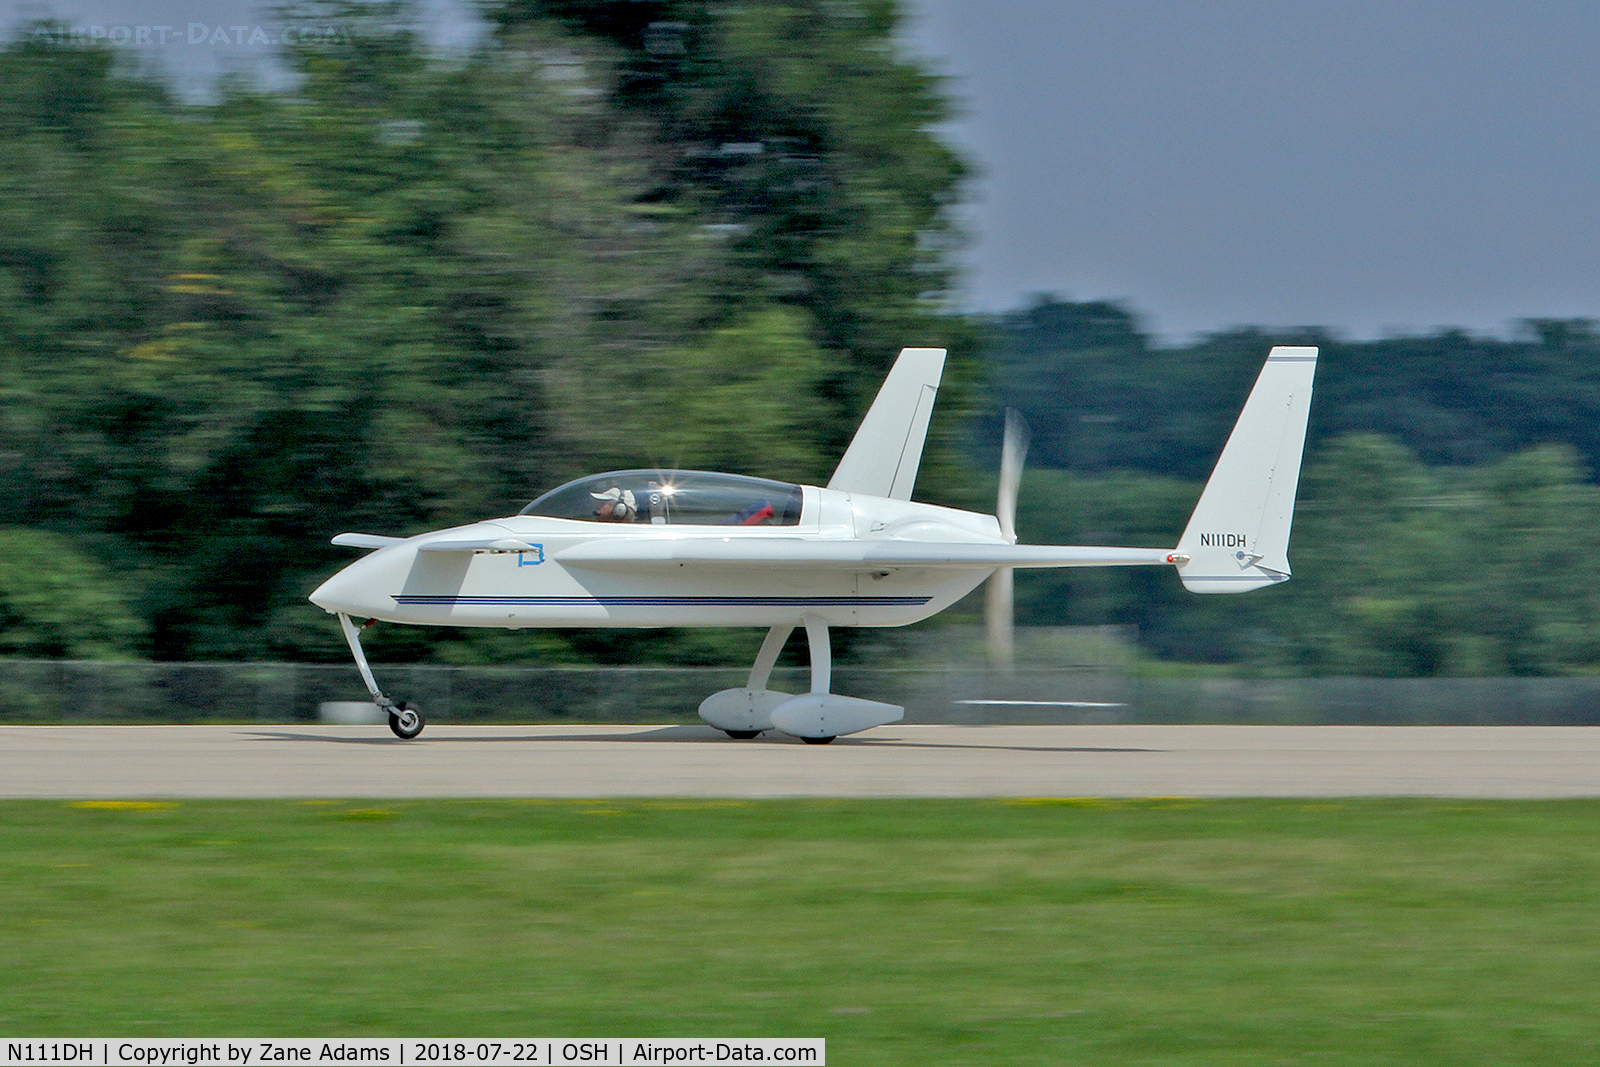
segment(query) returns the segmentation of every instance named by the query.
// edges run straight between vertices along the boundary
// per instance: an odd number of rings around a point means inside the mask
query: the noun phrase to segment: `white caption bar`
[[[239,1067],[292,1064],[427,1067],[434,1065],[537,1065],[541,1067],[629,1067],[648,1064],[676,1067],[734,1064],[782,1064],[825,1065],[825,1039],[734,1038],[656,1039],[459,1038],[415,1039],[159,1039],[0,1039],[0,1065],[93,1065],[97,1067],[197,1067],[204,1065],[235,1065]]]

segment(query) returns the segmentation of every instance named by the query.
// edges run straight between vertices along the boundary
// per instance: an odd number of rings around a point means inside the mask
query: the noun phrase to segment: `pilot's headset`
[[[609,518],[613,521],[631,521],[637,514],[636,498],[634,492],[616,487],[612,487],[604,492],[589,494],[601,503],[596,507],[603,507],[607,501],[612,505]]]

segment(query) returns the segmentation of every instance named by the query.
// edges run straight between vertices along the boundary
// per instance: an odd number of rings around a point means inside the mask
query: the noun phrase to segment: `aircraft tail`
[[[1287,553],[1318,350],[1316,347],[1273,347],[1179,542],[1173,559],[1186,589],[1202,593],[1242,592],[1288,580],[1291,574]]]
[[[903,349],[828,483],[829,489],[904,500],[910,500],[946,355],[946,349],[926,348]]]

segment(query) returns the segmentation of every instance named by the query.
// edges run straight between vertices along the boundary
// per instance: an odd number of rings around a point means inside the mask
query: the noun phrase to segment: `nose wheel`
[[[388,725],[392,732],[401,739],[413,739],[422,732],[425,722],[419,710],[402,701],[392,706],[388,715]]]

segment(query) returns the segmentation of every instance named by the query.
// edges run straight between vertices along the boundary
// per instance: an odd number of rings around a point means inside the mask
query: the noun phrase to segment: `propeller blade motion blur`
[[[998,487],[996,516],[1002,536],[1014,544],[1016,540],[1015,518],[1022,471],[1029,441],[1028,427],[1020,412],[1009,407],[1005,413],[1004,433]],[[990,662],[997,669],[1009,672],[1014,662],[1014,570],[1010,567],[1000,567],[994,573],[987,587],[985,610],[986,635]]]

